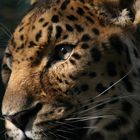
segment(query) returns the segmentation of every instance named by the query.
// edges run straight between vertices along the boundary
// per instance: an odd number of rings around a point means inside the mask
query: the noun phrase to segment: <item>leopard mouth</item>
[[[36,138],[36,137],[41,137],[38,139],[42,140],[40,139],[53,140],[64,140],[68,139],[75,140],[81,140],[86,136],[88,129],[84,129],[87,127],[87,123],[79,120],[80,121],[74,122],[70,122],[72,121],[66,122],[62,121],[58,121],[51,125],[56,125],[55,128],[51,129],[47,129],[46,131],[45,127],[43,132],[43,130],[37,134],[37,136],[35,134],[33,137],[30,131],[27,131],[25,132],[26,138],[25,140],[32,140]],[[37,133],[36,131],[35,133]]]
[[[65,137],[61,139],[65,139],[68,138],[66,139],[77,140],[82,140],[83,138],[84,137],[85,137],[87,133],[87,129],[83,129],[86,128],[87,124],[88,123],[81,121],[77,121],[79,122],[69,122],[66,124],[61,125],[63,126],[59,126],[59,130],[58,133],[59,135]]]

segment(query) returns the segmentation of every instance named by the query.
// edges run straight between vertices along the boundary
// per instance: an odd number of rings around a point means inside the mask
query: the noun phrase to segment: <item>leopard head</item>
[[[131,66],[131,62],[128,50],[127,38],[131,38],[131,36],[127,30],[128,27],[121,27],[113,23],[114,19],[110,15],[112,13],[105,13],[104,9],[97,5],[88,1],[72,0],[58,0],[45,2],[46,0],[34,4],[34,8],[26,15],[16,29],[8,44],[3,61],[2,74],[3,80],[5,84],[6,90],[3,101],[2,112],[6,119],[6,126],[9,137],[23,140],[27,137],[31,139],[35,139],[40,140],[44,139],[49,140],[60,138],[61,139],[66,139],[66,137],[73,139],[80,139],[87,134],[89,130],[81,129],[88,127],[91,120],[85,117],[89,115],[92,116],[98,107],[96,103],[104,99],[114,97],[121,93],[115,90],[114,83],[127,74]],[[133,90],[132,86],[125,84],[127,92]],[[129,17],[129,27],[131,22]],[[104,111],[100,111],[101,116]],[[97,121],[95,118],[92,123]],[[71,133],[67,132],[71,129]]]

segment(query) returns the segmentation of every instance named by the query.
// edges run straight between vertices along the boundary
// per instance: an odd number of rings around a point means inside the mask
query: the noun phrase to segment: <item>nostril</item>
[[[28,109],[17,113],[13,115],[4,115],[5,118],[13,123],[15,126],[23,131],[24,131],[29,121],[29,119],[30,119],[36,115],[42,107],[42,103],[37,103],[36,105]]]

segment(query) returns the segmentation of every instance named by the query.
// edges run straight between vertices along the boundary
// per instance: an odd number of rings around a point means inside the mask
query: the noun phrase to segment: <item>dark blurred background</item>
[[[28,10],[29,8],[29,4],[27,0],[0,0],[0,63],[1,65],[2,57],[3,53],[9,39],[14,30],[20,21],[21,19],[25,14]],[[0,79],[0,140],[4,140],[5,129],[4,128],[4,122],[1,118],[1,108],[2,98],[4,93],[4,89],[1,80],[1,76]]]

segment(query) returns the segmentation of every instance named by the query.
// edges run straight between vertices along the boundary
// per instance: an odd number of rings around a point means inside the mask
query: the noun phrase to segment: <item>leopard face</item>
[[[134,113],[135,108],[131,102],[128,102],[126,98],[123,99],[124,95],[129,96],[130,93],[135,92],[135,85],[131,82],[134,76],[130,72],[132,65],[131,57],[129,53],[129,41],[132,40],[131,36],[126,29],[110,24],[108,21],[101,19],[97,8],[90,3],[77,0],[60,0],[47,4],[45,1],[37,6],[25,16],[20,25],[17,27],[10,40],[4,55],[2,72],[3,80],[6,86],[6,90],[3,101],[2,112],[6,120],[5,125],[7,129],[7,133],[9,137],[15,140],[23,140],[27,138],[37,140],[44,140],[67,139],[77,140],[88,139],[96,139],[100,138],[102,140],[111,138],[114,133],[118,132],[117,137],[113,140],[119,140],[123,131],[126,133],[133,129],[132,121],[129,117]],[[115,121],[108,118],[113,116],[120,119],[117,124]],[[135,55],[134,57],[138,58],[138,54],[134,48]],[[129,110],[124,107],[129,105]],[[113,132],[109,130],[113,128]],[[111,126],[111,123],[116,124]],[[125,127],[125,132],[122,128]]]

